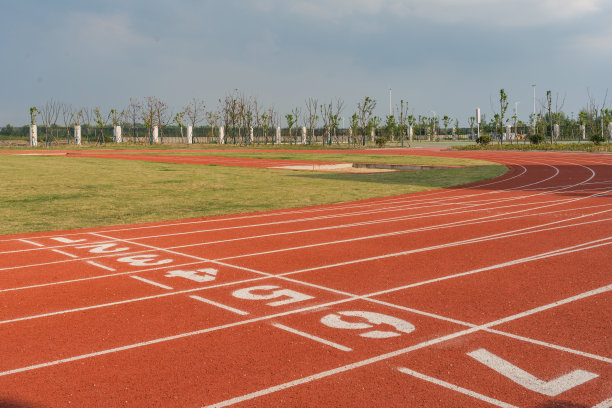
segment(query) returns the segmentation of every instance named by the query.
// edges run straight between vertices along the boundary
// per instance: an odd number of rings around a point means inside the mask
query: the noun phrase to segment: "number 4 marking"
[[[576,370],[547,382],[538,378],[490,352],[485,349],[479,349],[466,354],[479,362],[490,368],[514,382],[530,390],[547,396],[554,397],[562,393],[587,382],[599,376],[598,375],[584,370]]]

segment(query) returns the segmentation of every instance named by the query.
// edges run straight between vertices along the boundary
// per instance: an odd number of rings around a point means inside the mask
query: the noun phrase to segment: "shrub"
[[[489,135],[482,135],[476,139],[476,143],[484,146],[490,144],[492,140],[492,137]]]
[[[594,144],[598,145],[604,142],[605,142],[605,137],[598,133],[593,133],[589,138]]]
[[[385,146],[388,140],[386,137],[378,136],[380,137],[376,137],[375,142],[377,146],[377,147],[381,148]]]
[[[543,143],[545,139],[545,136],[541,134],[533,134],[528,136],[528,139],[532,145],[533,144],[538,145]]]

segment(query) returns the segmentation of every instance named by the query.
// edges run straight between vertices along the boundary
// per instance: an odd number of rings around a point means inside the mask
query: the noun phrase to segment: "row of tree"
[[[136,139],[136,129],[144,127],[150,137],[154,126],[158,128],[159,136],[163,141],[164,129],[177,126],[183,138],[185,126],[207,126],[215,137],[215,129],[224,125],[227,143],[248,144],[250,129],[254,128],[258,139],[265,143],[275,140],[272,136],[276,127],[288,128],[290,141],[298,141],[300,125],[307,129],[308,143],[338,143],[338,132],[344,119],[345,102],[339,97],[324,103],[315,98],[306,99],[303,107],[296,107],[284,116],[284,125],[279,112],[272,106],[265,106],[256,98],[235,90],[217,101],[216,108],[208,109],[205,100],[194,98],[179,110],[174,112],[162,99],[152,96],[141,99],[130,98],[129,104],[122,110],[112,109],[104,113],[98,108],[83,108],[75,109],[69,104],[51,100],[39,109],[35,107],[30,108],[30,124],[36,124],[38,116],[43,126],[42,143],[50,143],[61,136],[57,130],[60,119],[66,139],[70,142],[70,127],[84,125],[86,139],[90,141],[90,133],[94,128],[95,141],[104,141],[104,129],[110,126],[123,126],[125,138],[133,135]],[[394,114],[387,115],[384,120],[374,114],[377,103],[375,99],[366,96],[358,102],[355,110],[342,127],[348,131],[348,142],[365,144],[367,137],[374,132],[391,140],[404,138],[411,126],[415,134],[426,135],[432,141],[443,135],[459,135],[459,120],[446,115],[411,115],[408,103],[402,100],[394,109]],[[551,91],[547,91],[545,100],[540,102],[540,112],[530,115],[529,124],[519,120],[516,113],[512,116],[507,116],[508,96],[502,88],[499,94],[499,105],[496,110],[491,103],[494,116],[488,122],[484,114],[481,119],[480,130],[498,136],[501,143],[506,124],[512,125],[517,134],[521,128],[531,133],[552,135],[554,123],[566,127],[579,124],[588,125],[588,129],[606,128],[612,117],[612,110],[605,108],[606,102],[598,106],[589,94],[589,104],[580,111],[576,119],[570,118],[562,111],[564,101],[557,96],[554,105]],[[475,134],[476,116],[468,118],[470,136]],[[13,128],[8,125],[4,130]],[[322,128],[322,132],[314,131]],[[52,129],[56,129],[54,136]]]

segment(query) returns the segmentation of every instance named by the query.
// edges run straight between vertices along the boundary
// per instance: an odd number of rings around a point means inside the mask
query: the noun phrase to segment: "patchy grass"
[[[178,164],[84,158],[3,155],[0,165],[0,217],[3,221],[0,227],[0,234],[80,228],[97,226],[135,223],[268,210],[346,201],[408,193],[469,183],[498,176],[507,170],[504,166],[494,165],[414,172],[397,172],[370,174],[337,174],[186,164]]]

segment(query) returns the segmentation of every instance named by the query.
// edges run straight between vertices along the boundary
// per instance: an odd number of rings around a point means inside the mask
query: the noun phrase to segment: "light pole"
[[[389,115],[392,116],[392,90],[393,89],[389,88]]]

